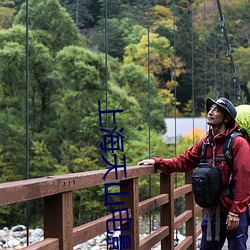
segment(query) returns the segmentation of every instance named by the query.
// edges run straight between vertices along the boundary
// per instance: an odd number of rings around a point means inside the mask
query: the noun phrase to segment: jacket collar
[[[214,139],[212,136],[212,131],[211,127],[207,133],[207,142],[211,143],[211,142],[215,141],[219,141],[223,140],[229,135],[233,132],[236,131],[238,131],[238,124],[236,124],[231,128],[227,129],[224,133],[222,133],[215,135]]]

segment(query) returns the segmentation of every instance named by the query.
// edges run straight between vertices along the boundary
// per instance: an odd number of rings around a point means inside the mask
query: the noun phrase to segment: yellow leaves
[[[155,17],[156,18],[159,20],[163,20],[167,18],[171,19],[172,21],[173,19],[173,15],[172,11],[168,8],[163,6],[164,5],[157,5],[153,7],[151,12],[151,16],[153,19],[153,21]]]
[[[173,80],[169,81],[167,81],[166,84],[167,89],[170,89],[172,92],[174,89],[174,88],[179,86],[179,83]]]
[[[190,101],[189,99],[187,103],[185,103],[185,107],[183,109],[184,113],[191,114],[192,114],[193,106],[193,102],[191,98]]]
[[[193,128],[195,129],[191,129],[189,133],[185,135],[184,134],[184,139],[192,141],[192,140],[197,141],[201,139],[202,139],[203,135],[204,137],[205,131],[199,128]]]
[[[207,117],[207,113],[205,112],[201,112],[201,115],[199,116],[203,117]]]
[[[148,56],[150,61],[150,69],[152,73],[157,74],[162,73],[169,68],[173,68],[172,61],[171,57],[173,53],[173,49],[170,45],[169,41],[165,37],[161,37],[157,34],[151,32],[149,38],[150,47],[148,49],[148,36],[146,35],[143,36],[138,44],[130,44],[125,48],[125,52],[124,63],[129,63],[133,62],[138,63],[142,66],[146,73],[148,69]]]
[[[159,34],[154,33],[150,33],[149,37],[146,35],[142,36],[138,44],[132,44],[128,45],[125,49],[124,63],[127,64],[133,62],[139,64],[143,67],[145,74],[148,70],[148,67],[150,67],[150,70],[155,76],[163,74],[166,72],[173,72],[174,70],[173,48],[167,38],[159,36]],[[178,77],[180,74],[185,72],[184,68],[185,64],[179,57],[176,57],[175,66],[175,73]],[[148,42],[151,45],[148,49]]]
[[[182,154],[185,150],[191,146],[196,142],[201,139],[202,139],[205,133],[206,132],[199,128],[192,128],[194,129],[190,129],[190,132],[179,139],[177,143],[177,155],[178,155]]]
[[[176,107],[180,105],[180,102],[177,102],[175,98],[173,93],[168,89],[160,89],[158,93],[159,97],[164,105],[167,107],[167,116],[170,117],[175,117],[175,116],[179,117],[181,115],[179,111]]]
[[[173,30],[173,14],[171,10],[170,9],[160,5],[157,5],[153,7],[150,14],[150,17],[152,25],[152,30],[154,31],[157,27],[162,26],[164,26],[170,29],[171,30]]]
[[[175,73],[177,77],[186,72],[184,66],[185,68],[185,63],[182,61],[180,57],[176,57],[175,62],[176,60],[176,66]]]
[[[171,90],[165,89],[160,89],[159,92],[159,94],[158,94],[160,98],[165,105],[168,105],[172,103],[174,98],[174,94],[169,91]]]
[[[6,29],[10,27],[11,27],[14,17],[14,7],[13,9],[5,7],[0,7],[0,30],[1,28]]]

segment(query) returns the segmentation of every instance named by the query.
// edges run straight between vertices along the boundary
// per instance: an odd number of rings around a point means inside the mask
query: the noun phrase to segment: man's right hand
[[[137,163],[137,165],[155,165],[155,160],[153,159],[146,159],[144,160],[143,160]]]

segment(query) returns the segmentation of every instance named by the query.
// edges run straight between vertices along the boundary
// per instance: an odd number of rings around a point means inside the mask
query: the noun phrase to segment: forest
[[[0,6],[0,183],[24,179],[102,169],[107,167],[101,156],[106,153],[100,148],[104,133],[100,130],[98,100],[101,105],[101,110],[124,110],[116,115],[118,129],[123,128],[124,150],[117,153],[118,162],[122,162],[125,154],[127,167],[134,165],[142,159],[156,156],[168,158],[181,153],[202,135],[198,130],[192,138],[193,132],[177,140],[177,145],[171,145],[161,139],[166,130],[164,117],[205,117],[205,98],[224,96],[232,100],[235,105],[250,102],[250,73],[249,68],[250,46],[250,2],[246,0],[220,0],[222,7],[230,48],[228,48],[222,30],[222,25],[216,0],[147,0],[28,0],[1,0]],[[106,213],[104,202],[104,187],[98,187],[74,192],[75,225],[97,218]],[[19,205],[0,207],[0,227],[15,225],[25,220],[24,203]],[[42,201],[35,201],[30,204],[30,223],[35,226],[41,225]],[[145,199],[148,195],[148,180],[143,177],[140,181],[140,199]],[[152,193],[158,193],[159,183],[156,175],[152,181]],[[112,129],[112,116],[107,116],[103,127]],[[232,55],[237,73],[233,71],[228,55]],[[181,184],[181,178],[176,178],[176,185]],[[108,152],[108,159],[113,157],[112,152]]]

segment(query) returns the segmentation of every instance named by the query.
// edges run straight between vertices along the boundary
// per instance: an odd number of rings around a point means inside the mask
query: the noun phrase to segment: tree
[[[95,27],[88,33],[87,38],[88,47],[94,51],[104,52],[103,53],[107,51],[108,55],[109,55],[122,61],[124,53],[124,49],[130,42],[128,38],[132,31],[133,27],[135,23],[132,19],[126,17],[121,19],[115,18],[110,18],[106,20],[106,27],[105,26],[104,19],[100,20],[97,26]],[[106,41],[102,40],[105,36],[104,31],[106,34]],[[105,31],[105,27],[107,30]]]
[[[73,21],[69,15],[63,7],[59,4],[58,0],[42,0],[38,2],[34,0],[30,0],[29,3],[29,18],[30,22],[29,26],[30,30],[35,31],[36,39],[54,52],[58,51],[66,46],[73,45],[84,45],[84,41]],[[14,21],[14,25],[19,24],[26,25],[26,8],[24,3],[16,16]]]
[[[236,49],[234,54],[235,56],[235,62],[238,74],[240,76],[240,80],[238,77],[238,81],[237,84],[240,84],[246,96],[245,96],[243,101],[247,103],[250,101],[249,95],[250,91],[249,85],[250,83],[249,63],[249,59],[248,59],[250,55],[250,48],[246,48],[240,47]]]
[[[85,32],[97,24],[99,19],[100,19],[100,10],[101,6],[98,0],[87,0],[83,1],[75,0],[60,0],[61,4],[67,9],[75,23],[77,27]]]
[[[143,67],[146,73],[149,66],[150,67],[150,71],[154,74],[157,79],[158,84],[160,87],[164,86],[165,82],[170,79],[173,72],[174,65],[173,58],[173,48],[165,37],[160,37],[158,34],[152,33],[149,36],[150,41],[148,41],[148,36],[142,36],[139,43],[135,44],[129,44],[125,49],[124,64],[132,62],[139,64]],[[180,59],[178,65],[176,69],[176,75],[178,76],[182,71],[183,64]],[[150,43],[150,55],[148,55],[148,48],[148,43]],[[148,56],[150,60],[148,63]]]
[[[169,91],[167,82],[173,82],[174,71],[173,48],[165,37],[161,37],[157,34],[151,32],[149,36],[144,35],[137,44],[132,44],[128,45],[125,49],[124,63],[126,64],[132,62],[136,64],[141,65],[145,73],[150,69],[150,72],[156,77],[157,86],[160,90],[159,96],[161,97],[162,102],[166,102],[166,98],[170,97],[171,101],[173,99]],[[183,73],[183,64],[180,58],[176,58],[177,64],[175,71],[176,76],[179,76],[182,71]],[[148,51],[148,43],[150,43],[150,47]],[[148,59],[150,60],[148,63]]]
[[[150,74],[150,79],[148,79],[148,76],[143,72],[142,68],[138,65],[132,63],[130,64],[126,64],[121,67],[117,80],[117,83],[127,91],[129,95],[135,97],[139,104],[143,119],[142,123],[148,123],[149,109],[150,108],[150,121],[152,128],[158,131],[163,131],[165,127],[164,120],[164,105],[158,95],[158,89],[156,86],[156,82],[154,76]],[[148,104],[150,99],[150,107]]]
[[[29,84],[31,89],[30,93],[31,103],[31,124],[36,131],[41,131],[47,122],[45,114],[51,100],[50,99],[51,94],[55,89],[50,78],[52,67],[52,58],[49,49],[35,39],[34,32],[30,31],[29,46]],[[2,81],[5,87],[5,95],[12,95],[21,97],[25,96],[25,69],[26,65],[25,60],[25,29],[23,26],[15,25],[12,29],[0,32],[0,39],[5,45],[2,50]],[[23,110],[24,108],[23,102],[19,102],[12,105],[22,105],[19,110]],[[19,96],[17,92],[23,94]],[[9,72],[13,72],[10,75]]]
[[[1,28],[6,29],[10,27],[11,27],[14,17],[15,10],[13,8],[3,7],[0,4],[0,30]]]
[[[173,31],[174,27],[173,13],[170,8],[168,8],[162,5],[156,5],[151,8],[150,17],[150,23],[151,23],[150,27],[152,31],[157,33],[156,30],[156,29],[160,27],[164,27]]]
[[[59,52],[56,58],[54,75],[58,83],[58,91],[53,97],[54,101],[52,106],[55,111],[56,124],[60,124],[55,132],[52,126],[50,131],[55,133],[54,139],[48,144],[53,148],[60,148],[65,154],[64,159],[68,159],[68,151],[69,147],[72,143],[79,148],[84,148],[90,146],[97,146],[101,134],[99,131],[98,101],[100,101],[103,110],[105,107],[106,91],[103,79],[105,72],[105,62],[102,54],[96,54],[86,49],[74,46],[70,46]],[[121,114],[117,114],[117,120],[119,119],[121,126],[129,130],[124,134],[129,137],[132,136],[133,127],[131,123],[132,120],[136,121],[133,117],[140,117],[136,100],[128,95],[125,90],[120,89],[110,78],[108,93],[108,109],[112,110],[121,109],[125,111]]]

